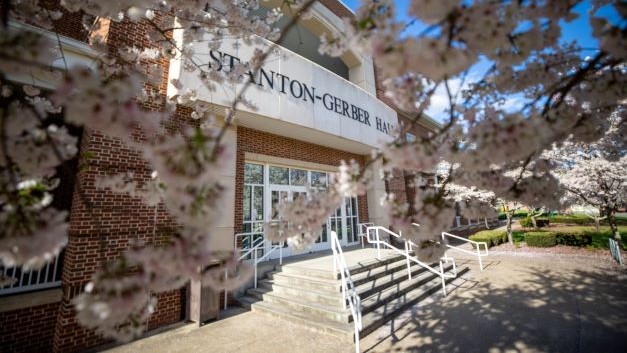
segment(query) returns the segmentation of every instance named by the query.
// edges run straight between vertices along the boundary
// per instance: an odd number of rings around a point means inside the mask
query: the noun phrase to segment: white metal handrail
[[[279,262],[282,266],[282,255],[283,241],[278,244],[272,244],[271,247],[262,257],[258,258],[258,250],[265,247],[266,242],[265,238],[261,237],[252,241],[250,247],[246,251],[242,253],[238,259],[239,262],[245,259],[252,253],[252,256],[254,288],[257,288],[257,272],[258,264],[266,258],[273,252],[278,249],[279,251]],[[259,235],[259,232],[250,232],[246,233],[239,233],[234,236],[236,240],[238,236],[255,235]],[[227,309],[228,301],[227,291],[225,288],[224,295],[224,309]],[[228,277],[228,272],[225,268],[225,279],[229,278]]]
[[[440,270],[438,270],[410,255],[412,251],[412,247],[416,246],[412,241],[404,239],[404,244],[405,248],[404,251],[399,249],[392,245],[386,242],[381,240],[379,232],[382,231],[387,233],[392,236],[402,239],[401,235],[391,231],[384,227],[378,226],[367,227],[367,238],[369,243],[377,244],[377,255],[379,259],[381,259],[380,248],[381,245],[385,246],[406,257],[408,270],[408,277],[411,281],[411,262],[413,262],[424,268],[440,277],[442,282],[442,290],[444,295],[446,295],[445,280],[447,278],[455,278],[457,274],[456,266],[453,258],[445,257],[440,258],[439,263]],[[449,263],[450,261],[453,265],[453,269],[452,273],[445,273],[444,268],[444,263]],[[376,239],[371,239],[370,235],[373,230],[376,237]]]
[[[468,254],[477,256],[481,272],[483,270],[482,257],[485,257],[489,255],[487,243],[485,242],[479,242],[468,239],[458,236],[452,234],[447,232],[442,232],[442,239],[445,240],[445,237],[449,237],[457,239],[475,245],[475,250],[477,251],[472,251],[451,245],[446,242],[446,246],[452,249],[463,252]],[[484,253],[480,249],[480,245],[484,245]]]
[[[355,349],[357,353],[359,353],[359,332],[362,328],[361,300],[357,292],[356,286],[354,284],[351,277],[350,272],[345,260],[340,242],[335,231],[331,231],[331,247],[333,254],[334,262],[333,262],[335,274],[339,271],[341,279],[341,287],[343,304],[343,308],[346,309],[346,303],[348,302],[353,318],[355,329]]]
[[[374,223],[370,222],[365,222],[367,223],[358,223],[358,228],[359,232],[358,235],[361,239],[362,250],[365,246],[364,245],[364,241],[366,237],[367,239],[367,232],[364,232],[364,230],[367,230],[367,227],[374,226]]]

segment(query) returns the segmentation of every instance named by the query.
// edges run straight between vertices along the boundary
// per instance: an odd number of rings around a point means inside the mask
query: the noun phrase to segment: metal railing
[[[358,237],[360,237],[360,241],[362,246],[362,250],[365,246],[365,244],[364,244],[367,240],[367,227],[374,226],[374,223],[370,222],[365,222],[367,223],[358,223],[358,231],[359,229]]]
[[[609,238],[609,242],[610,252],[612,257],[618,264],[622,266],[623,264],[623,260],[621,254],[620,246],[618,242],[611,238]]]
[[[389,243],[382,241],[379,233],[382,231],[394,237],[402,239],[401,235],[391,231],[384,227],[380,226],[372,226],[367,228],[367,238],[369,243],[376,244],[377,250],[377,255],[378,259],[381,259],[381,245],[385,246],[390,249],[406,257],[408,272],[408,277],[411,281],[411,262],[413,262],[435,274],[441,278],[443,294],[446,296],[445,279],[450,278],[456,278],[457,274],[456,265],[454,259],[446,256],[439,259],[439,271],[427,264],[419,260],[415,256],[411,256],[411,252],[413,251],[413,248],[418,246],[410,240],[403,239],[405,249],[401,250],[397,248]],[[444,268],[444,263],[448,263],[451,262],[453,266],[452,273],[445,273]],[[376,239],[370,239],[370,233],[375,233]]]
[[[355,331],[355,352],[360,353],[359,344],[359,332],[362,328],[362,324],[361,301],[351,277],[350,272],[345,260],[340,242],[335,231],[331,231],[331,247],[333,254],[334,261],[333,264],[335,274],[339,271],[341,279],[341,288],[343,304],[343,308],[346,309],[347,301],[350,308],[354,323]]]
[[[23,267],[11,267],[5,268],[0,265],[0,272],[5,276],[15,278],[15,282],[9,285],[4,286],[0,288],[0,295],[12,294],[43,289],[52,288],[61,286],[62,268],[62,256],[60,255],[38,270],[26,271],[21,268]]]
[[[253,240],[250,242],[250,246],[239,257],[238,261],[252,260],[254,288],[257,288],[258,277],[257,274],[258,264],[263,261],[272,253],[277,250],[279,251],[279,262],[282,266],[282,250],[284,245],[283,241],[277,244],[271,244],[269,251],[265,252],[260,258],[258,255],[260,250],[265,249],[266,241],[263,236],[256,239],[254,239],[254,235],[259,235],[259,232],[250,232],[248,233],[239,233],[235,235],[235,239],[242,236],[252,236]],[[224,309],[227,309],[228,303],[228,293],[226,289],[224,292]],[[228,278],[228,271],[225,269],[225,279]],[[248,258],[252,253],[252,258],[248,260]]]
[[[442,238],[444,241],[448,237],[456,239],[461,240],[467,243],[473,244],[476,251],[472,251],[448,244],[446,244],[447,247],[458,251],[477,256],[481,272],[483,270],[482,257],[486,257],[489,255],[487,243],[485,242],[479,242],[468,239],[458,236],[452,234],[447,232],[442,232]],[[480,249],[480,245],[484,245],[484,253]]]

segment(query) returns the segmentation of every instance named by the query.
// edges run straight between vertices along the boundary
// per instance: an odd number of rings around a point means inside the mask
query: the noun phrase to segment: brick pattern
[[[243,127],[238,127],[237,134],[236,171],[235,210],[235,217],[234,221],[236,233],[243,231],[243,188],[245,153],[248,152],[315,163],[330,165],[339,165],[342,160],[348,161],[353,159],[361,165],[365,163],[365,157],[360,155],[355,154],[309,143],[285,137]],[[360,222],[366,222],[368,219],[368,211],[367,198],[363,196],[358,197],[358,209]]]
[[[59,303],[57,302],[0,313],[0,351],[7,353],[25,353],[46,352],[50,351],[59,307]]]
[[[354,16],[353,12],[348,8],[341,2],[336,0],[320,0],[320,3],[326,7],[332,12],[341,18],[345,17],[349,18],[353,18]]]
[[[163,245],[176,230],[177,225],[163,205],[148,207],[140,199],[95,188],[95,179],[100,176],[132,172],[136,180],[142,182],[150,179],[151,170],[139,151],[130,148],[117,139],[106,136],[96,131],[86,131],[81,142],[79,169],[71,210],[69,235],[63,271],[63,298],[58,315],[52,348],[56,352],[75,352],[104,343],[104,339],[77,323],[71,301],[82,289],[93,273],[102,263],[114,260],[127,249],[130,239],[142,240],[148,244]],[[128,45],[150,47],[146,34],[148,29],[147,23],[132,23],[124,21],[107,23],[103,28],[108,32],[99,34],[105,36],[112,54],[119,47]],[[156,311],[149,317],[148,330],[181,321],[184,313],[185,289],[159,293]],[[188,121],[189,112],[182,107],[166,128],[171,131],[180,128],[182,124]],[[168,60],[158,62],[163,68],[163,80],[160,87],[150,87],[162,98],[166,95]],[[162,99],[142,104],[144,109],[158,111],[163,109]],[[82,192],[88,204],[80,197]],[[142,139],[138,133],[135,138]]]

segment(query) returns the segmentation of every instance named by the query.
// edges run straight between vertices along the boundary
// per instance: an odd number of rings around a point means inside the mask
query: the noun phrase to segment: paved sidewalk
[[[583,353],[602,352],[627,352],[627,273],[613,265],[608,255],[606,260],[533,254],[501,254],[489,256],[486,270],[479,272],[476,263],[470,276],[455,281],[458,288],[445,298],[436,298],[430,303],[421,303],[403,314],[398,318],[362,340],[362,352],[483,352],[490,353],[513,352],[579,352]],[[466,257],[457,253],[450,253],[455,258]]]
[[[405,312],[395,320],[361,340],[362,352],[482,352],[491,353],[514,352],[627,352],[627,276],[625,270],[618,270],[608,262],[581,261],[582,259],[540,255],[501,254],[488,257],[487,268],[480,273],[475,262],[470,263],[472,270],[465,278],[454,281],[455,288],[445,299],[439,294]],[[308,328],[260,313],[246,312],[198,328],[188,325],[108,350],[109,353],[151,352],[330,352],[335,353],[354,352],[354,347],[325,335],[312,332]],[[450,253],[455,258],[465,258],[459,253]]]

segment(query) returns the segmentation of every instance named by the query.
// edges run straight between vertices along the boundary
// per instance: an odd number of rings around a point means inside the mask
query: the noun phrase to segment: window
[[[299,169],[290,169],[290,185],[299,186],[305,186],[307,183],[307,171]]]
[[[358,226],[358,218],[357,197],[345,198],[346,214],[346,225],[347,239],[349,243],[357,242]]]
[[[270,184],[281,185],[289,185],[289,168],[273,166],[269,166],[269,182]]]
[[[245,249],[250,248],[254,241],[263,237],[264,205],[264,166],[259,164],[245,163],[244,168],[244,189],[243,212],[243,233],[236,241],[238,245],[241,249]],[[263,256],[263,249],[259,250],[258,256]]]
[[[328,184],[328,180],[327,173],[323,172],[311,171],[310,174],[310,183],[312,187],[319,187],[326,188]]]

